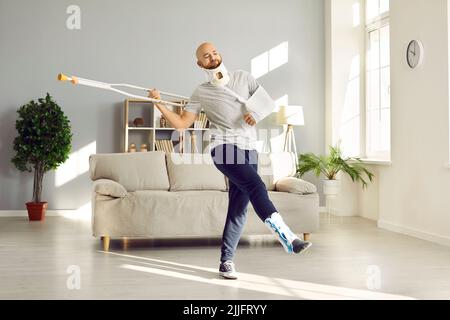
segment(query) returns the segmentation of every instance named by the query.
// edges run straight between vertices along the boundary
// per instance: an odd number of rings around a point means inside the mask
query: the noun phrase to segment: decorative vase
[[[144,119],[142,118],[135,118],[133,122],[133,123],[135,126],[136,127],[140,127],[144,126]]]
[[[48,202],[27,202],[26,205],[28,213],[29,220],[32,221],[41,221],[45,220],[45,213],[48,206]]]
[[[166,128],[167,123],[165,118],[162,114],[161,116],[160,121],[160,127],[162,128]]]

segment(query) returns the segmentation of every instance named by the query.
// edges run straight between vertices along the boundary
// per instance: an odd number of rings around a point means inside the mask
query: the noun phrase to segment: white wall
[[[375,220],[379,220],[379,190],[380,186],[379,179],[380,171],[383,167],[376,165],[366,165],[367,169],[374,174],[374,180],[369,184],[367,189],[358,188],[358,191],[356,195],[357,201],[357,215],[368,219]]]
[[[380,168],[379,205],[379,226],[391,229],[450,245],[450,170],[446,165],[449,161],[449,113],[448,56],[448,25],[447,0],[393,0],[391,4],[391,94],[392,110],[391,117],[392,139],[392,167]],[[425,49],[425,58],[422,65],[415,70],[410,70],[405,61],[406,46],[412,38],[421,40]]]
[[[376,180],[366,192],[358,187],[356,193],[348,192],[342,198],[341,208],[352,210],[356,204],[356,214],[372,219],[377,219],[380,227],[444,244],[450,245],[450,179],[449,154],[449,94],[448,5],[447,0],[391,0],[390,19],[391,76],[391,165],[385,166],[371,165],[367,167],[376,174]],[[422,65],[413,71],[408,67],[405,60],[407,44],[413,39],[420,39],[425,47],[425,58]],[[327,61],[327,96],[327,116],[330,117],[330,111],[338,102],[330,82],[340,81],[344,83],[345,79],[338,80],[339,74],[330,76],[330,72],[337,70]],[[343,47],[348,45],[348,35],[340,38],[339,29],[332,41]],[[333,55],[333,50],[339,50],[337,45],[327,45],[327,60]],[[352,0],[336,1],[346,10],[350,10]],[[332,129],[328,127],[326,134],[327,144],[332,138]],[[326,12],[331,8],[328,0],[325,7],[327,20],[334,15]],[[332,20],[326,23],[327,30],[333,24]],[[348,59],[338,61],[348,65]],[[327,127],[333,124],[328,118]],[[341,18],[346,16],[341,13]]]

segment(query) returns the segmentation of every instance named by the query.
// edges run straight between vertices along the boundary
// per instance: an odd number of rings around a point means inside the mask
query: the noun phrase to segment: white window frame
[[[379,152],[371,154],[368,154],[367,145],[368,134],[367,129],[367,117],[368,95],[367,85],[368,83],[367,75],[368,65],[367,67],[368,55],[369,34],[375,30],[379,30],[389,24],[390,11],[385,12],[366,22],[367,6],[367,0],[363,0],[363,16],[362,21],[364,21],[364,44],[363,48],[364,56],[364,63],[363,67],[364,73],[363,77],[364,81],[362,88],[363,98],[361,117],[361,131],[362,137],[360,138],[362,158],[367,160],[391,162],[392,130],[390,132],[389,150],[385,152]],[[389,109],[392,110],[392,105],[390,100],[389,105]],[[381,89],[381,75],[380,78],[380,87]],[[391,126],[391,120],[389,125]]]

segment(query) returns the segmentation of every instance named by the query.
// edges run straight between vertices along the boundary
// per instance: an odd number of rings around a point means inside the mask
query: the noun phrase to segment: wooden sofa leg
[[[129,245],[129,243],[128,238],[125,237],[121,240],[123,240],[123,249],[126,249],[124,250],[128,249]]]
[[[304,238],[304,241],[309,241],[310,237],[310,233],[305,233],[303,234]]]
[[[105,251],[109,251],[110,239],[110,237],[106,236],[102,236],[101,239],[103,246],[103,250]]]

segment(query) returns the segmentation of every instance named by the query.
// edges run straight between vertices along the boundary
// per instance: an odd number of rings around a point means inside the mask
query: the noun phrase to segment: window
[[[390,160],[390,78],[389,13],[389,0],[366,0],[366,90],[365,123],[365,158],[371,158],[383,160]]]

